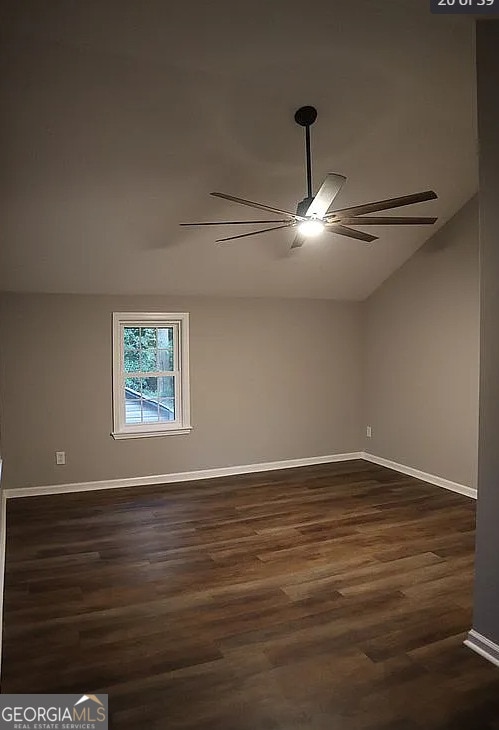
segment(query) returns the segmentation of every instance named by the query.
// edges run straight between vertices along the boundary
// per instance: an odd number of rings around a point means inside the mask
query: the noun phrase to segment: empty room
[[[0,728],[45,730],[499,730],[499,347],[499,207],[499,0],[265,0],[176,3],[159,0],[8,0],[1,4],[0,96],[2,115],[0,298]]]

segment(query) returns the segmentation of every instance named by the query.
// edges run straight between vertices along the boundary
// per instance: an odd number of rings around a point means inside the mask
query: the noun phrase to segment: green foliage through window
[[[165,373],[174,371],[174,327],[124,327],[124,371],[130,374],[126,381],[126,387],[144,396],[156,399],[174,396],[174,378],[159,377],[155,376],[147,377],[139,376],[138,373]]]

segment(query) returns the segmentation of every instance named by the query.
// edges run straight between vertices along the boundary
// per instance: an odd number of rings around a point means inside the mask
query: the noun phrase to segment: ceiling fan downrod
[[[317,109],[312,106],[303,106],[297,110],[294,116],[295,122],[299,125],[305,127],[306,168],[307,186],[307,200],[313,200],[312,179],[311,150],[311,145],[310,126],[316,121],[317,115]]]

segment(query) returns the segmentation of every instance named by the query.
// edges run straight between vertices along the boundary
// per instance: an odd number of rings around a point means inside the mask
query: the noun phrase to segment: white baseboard
[[[215,468],[148,476],[64,484],[14,488],[5,490],[5,498],[11,498],[98,490],[164,484],[178,482],[208,479],[306,466],[362,459],[407,475],[460,494],[476,499],[478,494],[476,489],[398,463],[366,452],[353,452],[347,453],[261,463]]]
[[[222,477],[300,467],[346,461],[364,458],[361,452],[348,453],[253,464],[206,469],[194,471],[109,480],[53,485],[14,488],[5,490],[6,498],[12,498],[87,491],[164,484],[178,482],[218,478]]]
[[[469,633],[467,638],[464,642],[464,644],[481,656],[497,666],[499,666],[499,646],[473,629]]]
[[[477,500],[477,489],[448,480],[438,476],[427,473],[411,467],[406,466],[384,458],[373,455],[364,451],[361,455],[363,459],[388,468],[429,483]]]

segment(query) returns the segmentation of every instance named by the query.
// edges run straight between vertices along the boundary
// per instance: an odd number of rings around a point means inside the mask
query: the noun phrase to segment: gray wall
[[[479,338],[478,203],[474,198],[401,268],[384,283],[365,303],[365,419],[372,428],[372,439],[365,439],[365,450],[374,454],[468,486],[477,486],[477,462]]]
[[[0,337],[3,360],[0,372],[0,406],[3,421],[4,487],[114,479],[363,450],[465,485],[477,486],[477,457],[479,332],[478,263],[478,204],[472,200],[373,295],[363,304],[310,300],[126,297],[0,294]],[[111,312],[123,310],[189,311],[191,315],[192,414],[194,429],[190,435],[119,441],[112,440],[111,365]],[[67,451],[67,466],[58,467],[54,464],[54,451]],[[373,427],[373,438],[365,439],[365,425]]]
[[[479,458],[479,492],[477,522],[477,537],[474,627],[480,634],[499,645],[499,449],[499,205],[499,140],[497,132],[499,125],[499,67],[497,53],[499,46],[499,21],[488,21],[477,23],[477,49],[480,156],[480,223],[481,339]]]
[[[0,337],[4,355],[0,395],[3,416],[4,480],[5,488],[159,474],[197,469],[357,451],[361,442],[361,387],[362,369],[361,304],[305,300],[225,299],[2,294],[1,299]],[[189,311],[191,315],[191,387],[193,432],[189,435],[116,441],[109,435],[112,427],[111,376],[111,312],[124,311]],[[67,466],[55,466],[54,451],[67,451]]]

